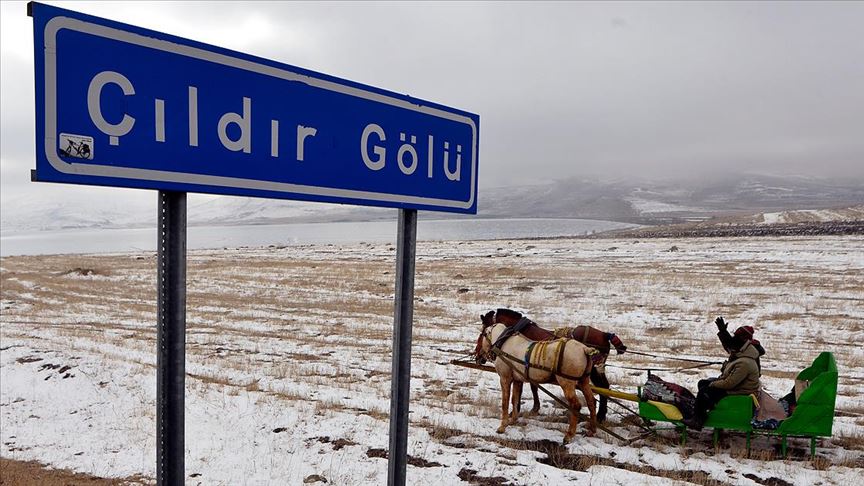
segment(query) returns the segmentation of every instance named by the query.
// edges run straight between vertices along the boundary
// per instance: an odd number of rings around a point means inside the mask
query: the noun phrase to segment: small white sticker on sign
[[[59,137],[59,144],[60,156],[65,157],[92,160],[94,149],[94,141],[93,137],[78,135],[61,133]]]

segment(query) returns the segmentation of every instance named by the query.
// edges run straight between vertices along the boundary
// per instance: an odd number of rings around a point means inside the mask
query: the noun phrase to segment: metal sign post
[[[388,468],[388,486],[404,485],[406,480],[407,439],[410,385],[410,370],[413,312],[414,280],[415,268],[417,211],[401,209],[399,214],[397,237],[395,304],[391,390]]]
[[[185,476],[184,457],[185,343],[186,292],[186,193],[178,192],[158,191],[157,307],[157,435],[157,485],[162,486],[184,484]]]

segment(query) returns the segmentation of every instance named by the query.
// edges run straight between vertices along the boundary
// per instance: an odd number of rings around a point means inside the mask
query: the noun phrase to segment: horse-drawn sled
[[[574,437],[579,420],[581,405],[576,397],[576,389],[582,392],[590,415],[587,434],[592,435],[597,427],[623,443],[629,444],[663,429],[656,422],[668,423],[678,434],[682,445],[686,443],[688,430],[685,416],[692,412],[692,403],[675,391],[683,387],[663,382],[648,370],[648,381],[633,394],[611,389],[603,373],[598,373],[595,364],[604,364],[610,348],[609,341],[622,353],[627,348],[613,335],[588,328],[544,330],[520,314],[506,309],[499,309],[481,316],[483,326],[470,360],[463,359],[451,360],[451,364],[486,371],[496,372],[499,376],[502,390],[502,409],[499,433],[519,420],[522,385],[528,382],[534,394],[533,414],[539,411],[538,389],[550,396],[570,414],[569,424],[564,440],[565,445]],[[797,374],[793,391],[784,398],[791,406],[781,415],[765,420],[760,412],[770,408],[758,399],[771,399],[767,395],[749,394],[729,395],[719,400],[708,414],[703,426],[713,428],[713,442],[716,449],[721,431],[740,432],[746,434],[746,448],[749,456],[752,436],[757,435],[780,437],[783,458],[788,452],[788,438],[810,438],[810,457],[815,457],[816,437],[831,437],[837,391],[838,373],[835,360],[831,352],[822,352],[807,369]],[[632,438],[625,438],[597,421],[594,394],[600,395],[604,417],[608,400],[620,405],[622,409],[639,417],[644,433]],[[555,383],[562,388],[565,400],[558,397],[542,386]],[[691,368],[717,363],[679,358],[662,357],[702,363]],[[638,403],[637,411],[625,406],[619,400]],[[494,360],[494,366],[484,364],[486,360]]]

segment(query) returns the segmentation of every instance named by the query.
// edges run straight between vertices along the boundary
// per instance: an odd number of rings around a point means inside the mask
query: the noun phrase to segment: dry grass
[[[429,434],[430,438],[438,442],[443,443],[454,437],[465,435],[465,432],[448,426],[439,420],[430,421],[423,419],[416,421],[416,425],[425,428]]]
[[[831,445],[845,449],[852,450],[864,451],[864,432],[857,432],[859,433],[845,434],[837,434],[830,439]]]

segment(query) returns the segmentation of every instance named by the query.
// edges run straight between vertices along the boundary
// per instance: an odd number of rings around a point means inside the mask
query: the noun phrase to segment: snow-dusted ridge
[[[849,207],[864,204],[864,181],[837,180],[788,176],[743,175],[734,177],[652,180],[572,178],[542,184],[479,189],[479,217],[498,218],[559,218],[590,219],[647,224],[665,224],[707,219],[713,216],[743,215],[765,212],[772,213],[786,210]],[[154,191],[126,191],[123,198],[118,198],[117,191],[85,187],[73,192],[64,192],[61,197],[27,196],[3,199],[0,209],[0,227],[4,235],[36,231],[81,228],[149,228],[155,224],[156,196]],[[393,210],[377,208],[236,197],[223,197],[191,194],[188,203],[188,216],[190,225],[213,225],[271,224],[346,221],[366,221],[393,218]],[[464,217],[443,213],[429,213],[437,218]]]

